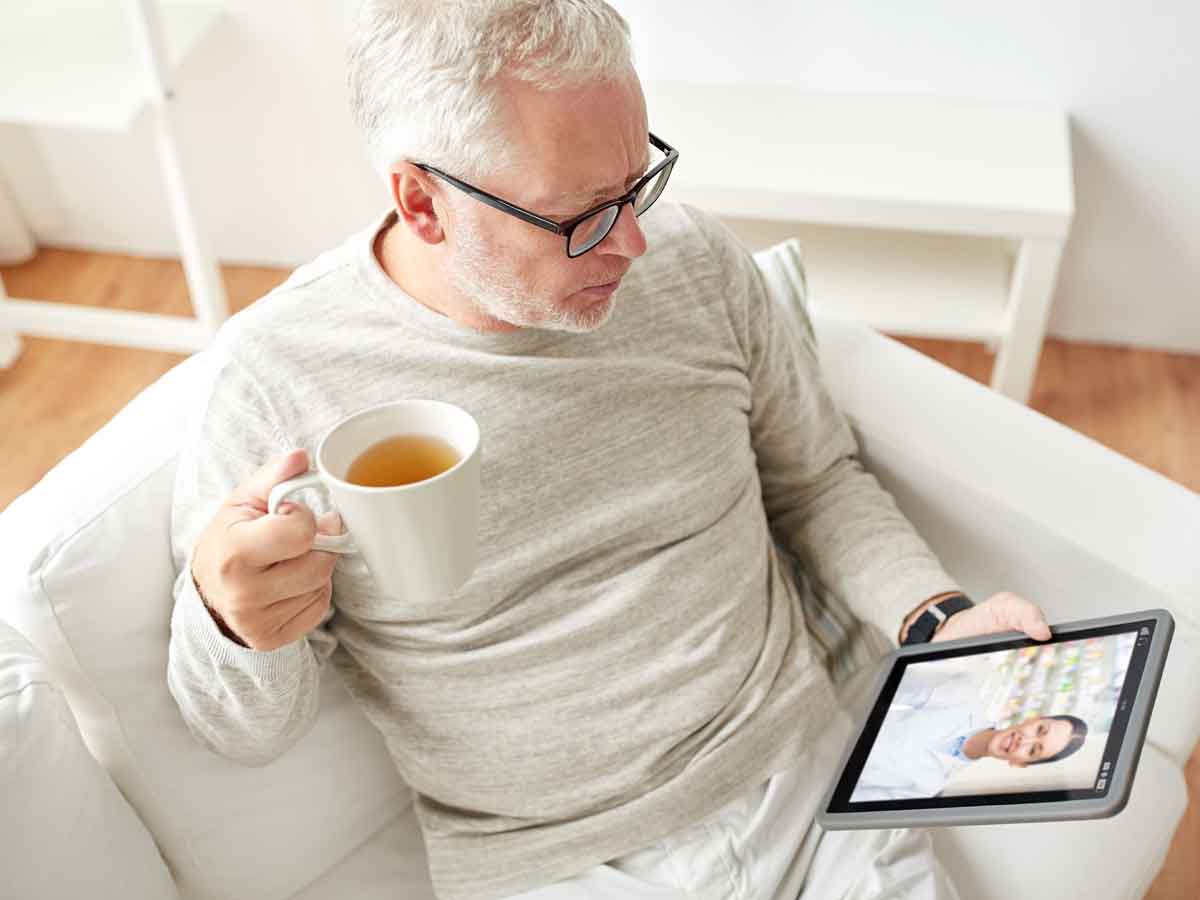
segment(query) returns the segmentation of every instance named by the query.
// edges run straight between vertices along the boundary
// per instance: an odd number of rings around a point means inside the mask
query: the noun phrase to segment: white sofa
[[[285,756],[263,768],[243,768],[207,752],[190,737],[164,684],[173,573],[168,541],[169,506],[177,449],[206,357],[202,353],[175,367],[0,515],[0,620],[0,652],[0,895],[27,898],[83,897],[416,900],[432,897],[409,796],[374,733],[335,677],[324,678],[321,714],[313,730]],[[862,326],[815,308],[813,316],[828,384],[857,433],[865,460],[964,587],[980,599],[999,589],[1013,589],[1041,603],[1053,622],[1159,605],[1173,611],[1178,627],[1130,803],[1119,816],[1094,822],[939,829],[934,839],[965,900],[1037,897],[1141,898],[1160,866],[1187,800],[1182,768],[1200,737],[1200,553],[1200,496]],[[866,671],[845,690],[851,705],[874,673]],[[759,254],[769,278],[780,277]]]

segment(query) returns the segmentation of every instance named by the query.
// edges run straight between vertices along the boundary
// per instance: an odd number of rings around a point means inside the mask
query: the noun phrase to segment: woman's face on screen
[[[1008,761],[1010,765],[1020,767],[1054,756],[1066,747],[1071,738],[1072,728],[1070,721],[1039,716],[1002,731],[996,731],[988,745],[987,754],[999,759]]]

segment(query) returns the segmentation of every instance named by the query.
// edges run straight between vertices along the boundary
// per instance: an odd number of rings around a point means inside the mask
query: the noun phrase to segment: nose
[[[602,242],[596,247],[595,251],[635,259],[646,253],[647,241],[634,212],[632,204],[624,204],[612,229]]]

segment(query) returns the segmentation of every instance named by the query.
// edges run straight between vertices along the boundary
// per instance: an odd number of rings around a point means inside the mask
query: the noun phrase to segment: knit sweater
[[[560,880],[695,823],[795,760],[825,723],[836,700],[828,676],[815,658],[784,552],[799,559],[806,574],[894,640],[904,616],[928,597],[957,587],[858,457],[853,435],[822,383],[816,356],[766,289],[753,259],[721,224],[697,210],[663,202],[641,219],[650,246],[618,288],[611,320],[587,334],[524,329],[506,333],[474,331],[421,305],[387,276],[373,253],[374,237],[393,218],[391,211],[224,324],[212,348],[214,376],[179,463],[171,526],[177,579],[167,683],[194,735],[218,753],[253,764],[276,758],[304,734],[317,714],[319,678],[339,677],[381,733],[401,775],[413,789],[435,891],[442,900],[496,899]],[[447,400],[471,412],[481,427],[480,559],[475,573],[455,594],[434,600],[382,595],[360,556],[340,556],[333,575],[333,613],[306,638],[267,653],[225,639],[204,607],[189,576],[191,550],[221,499],[267,460],[297,446],[313,451],[327,428],[360,408],[403,397]],[[326,493],[299,495],[318,515],[330,508]]]

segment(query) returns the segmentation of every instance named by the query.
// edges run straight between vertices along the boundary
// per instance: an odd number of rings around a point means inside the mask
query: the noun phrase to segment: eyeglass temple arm
[[[480,202],[499,210],[506,212],[528,223],[552,232],[560,236],[566,233],[564,228],[557,223],[515,205],[458,179],[432,166],[420,163],[414,163],[418,168],[436,175]]]

